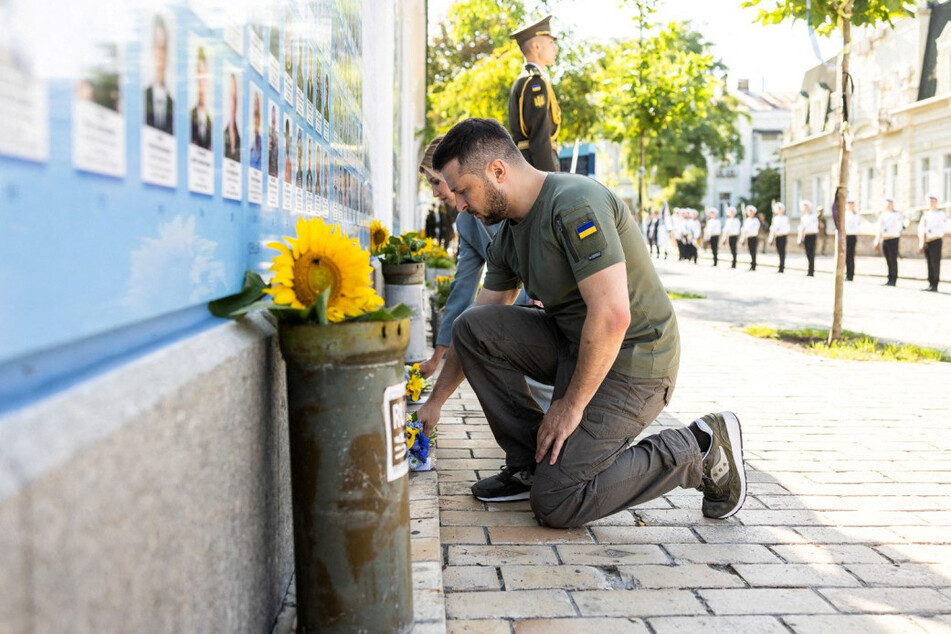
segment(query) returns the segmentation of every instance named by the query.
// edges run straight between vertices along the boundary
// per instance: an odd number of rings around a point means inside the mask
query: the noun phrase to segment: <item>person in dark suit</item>
[[[199,47],[197,52],[196,67],[196,76],[198,97],[196,105],[190,111],[191,129],[190,142],[210,151],[212,142],[212,121],[207,109],[206,100],[208,78],[207,61],[203,47]]]
[[[511,88],[508,112],[509,130],[518,148],[529,163],[537,169],[549,172],[559,172],[559,163],[555,147],[558,131],[561,121],[561,111],[545,69],[554,63],[558,48],[550,26],[551,14],[543,19],[510,35],[518,44],[525,58],[525,72],[516,79]]]
[[[165,74],[168,61],[168,37],[166,24],[162,16],[156,15],[153,20],[152,28],[153,40],[153,55],[155,66],[155,77],[153,83],[146,88],[145,95],[145,124],[168,134],[174,134],[174,103],[166,83]]]
[[[278,159],[279,145],[279,130],[277,120],[277,111],[275,106],[271,103],[270,114],[270,122],[268,136],[268,175],[277,178],[279,171],[279,163]]]
[[[229,79],[229,83],[228,120],[224,133],[224,150],[225,158],[240,162],[241,158],[241,140],[239,132],[239,125],[237,119],[238,88],[236,75],[232,73]]]

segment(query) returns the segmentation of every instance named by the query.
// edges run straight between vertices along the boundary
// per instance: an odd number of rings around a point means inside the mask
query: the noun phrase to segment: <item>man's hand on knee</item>
[[[552,402],[539,427],[537,434],[537,445],[535,457],[536,463],[540,463],[550,449],[551,453],[549,464],[554,465],[560,454],[565,441],[577,428],[580,423],[584,410],[573,411],[563,398]]]

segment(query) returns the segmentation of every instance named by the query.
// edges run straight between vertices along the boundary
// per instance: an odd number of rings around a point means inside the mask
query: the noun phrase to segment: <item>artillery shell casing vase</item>
[[[298,633],[406,633],[413,624],[405,415],[403,357],[409,338],[409,320],[398,321],[349,323],[325,325],[280,325],[279,332],[280,347],[286,361],[297,596]]]
[[[426,343],[425,324],[425,263],[420,262],[394,265],[384,265],[382,269],[385,281],[385,295],[386,305],[390,307],[402,303],[414,311],[410,321],[410,337],[404,360],[408,363],[413,363],[424,360],[429,357]]]

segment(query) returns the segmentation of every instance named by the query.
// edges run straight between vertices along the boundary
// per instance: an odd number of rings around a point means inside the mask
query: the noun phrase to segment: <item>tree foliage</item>
[[[703,198],[706,192],[707,180],[707,170],[699,166],[691,166],[684,170],[682,175],[672,179],[664,189],[660,199],[651,201],[651,207],[655,209],[662,207],[664,201],[668,202],[670,207],[679,207],[699,209],[703,207]]]
[[[601,89],[597,106],[605,118],[602,128],[603,135],[627,147],[631,173],[639,167],[639,138],[643,133],[646,143],[646,162],[649,167],[648,174],[656,184],[664,186],[673,179],[682,177],[686,169],[692,166],[706,169],[705,151],[720,161],[731,156],[741,157],[743,150],[737,125],[738,103],[725,90],[726,67],[713,57],[701,35],[682,23],[670,23],[641,42],[637,40],[618,41],[603,53],[600,71]]]
[[[759,8],[756,20],[764,24],[776,24],[786,20],[801,20],[823,35],[831,34],[840,26],[841,20],[846,19],[854,26],[873,26],[884,22],[893,26],[894,20],[913,15],[913,9],[917,4],[917,0],[744,0],[742,4],[744,8]],[[770,4],[772,8],[764,8],[762,4]]]
[[[602,44],[578,41],[569,28],[558,30],[559,55],[556,64],[549,69],[563,114],[559,139],[563,144],[598,139],[614,140],[624,146],[630,173],[636,173],[639,159],[637,140],[641,131],[647,136],[647,161],[652,179],[662,187],[692,167],[705,170],[705,151],[720,160],[743,153],[736,125],[737,103],[724,91],[725,67],[710,54],[710,48],[700,34],[677,22],[660,29],[651,28],[644,41],[629,39]],[[429,46],[427,137],[445,131],[460,119],[473,116],[492,117],[506,123],[510,86],[521,71],[524,60],[516,44],[507,37],[532,16],[541,14],[533,4],[530,13],[524,0],[456,0]],[[682,180],[684,187],[696,188],[696,169],[691,178]],[[640,0],[650,14],[649,0]]]
[[[781,200],[781,176],[778,170],[770,166],[761,170],[752,178],[750,199],[741,201],[745,204],[751,204],[766,215],[767,222],[771,222],[772,216],[772,202]]]

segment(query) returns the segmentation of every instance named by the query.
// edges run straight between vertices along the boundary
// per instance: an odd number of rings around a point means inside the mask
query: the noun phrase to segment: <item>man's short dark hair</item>
[[[440,171],[455,158],[459,161],[461,172],[473,174],[482,172],[487,164],[496,159],[501,159],[511,162],[524,160],[507,130],[497,120],[485,118],[470,118],[456,124],[445,136],[436,148],[432,162],[434,170]]]

